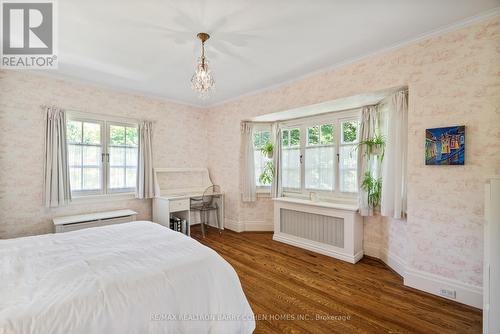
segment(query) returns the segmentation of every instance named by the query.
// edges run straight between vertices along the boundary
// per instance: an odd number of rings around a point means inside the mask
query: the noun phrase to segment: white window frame
[[[283,196],[308,198],[311,192],[317,193],[320,197],[333,198],[340,198],[353,199],[357,197],[359,193],[343,192],[340,191],[340,157],[341,135],[341,125],[342,121],[356,120],[360,121],[361,109],[354,109],[345,111],[333,112],[321,115],[296,119],[280,122],[280,129],[283,131],[298,128],[300,129],[300,169],[301,189],[296,189],[283,187]],[[334,134],[334,144],[336,160],[334,164],[334,180],[333,191],[310,189],[305,188],[305,158],[306,160],[305,150],[307,143],[307,128],[318,125],[320,126],[324,124],[333,124]],[[358,128],[358,139],[359,137],[359,126]]]
[[[274,145],[273,141],[273,137],[272,124],[270,123],[254,123],[253,126],[252,140],[253,142],[254,134],[255,132],[259,132],[268,131],[270,134],[270,140]],[[271,185],[256,185],[256,192],[259,193],[269,193],[270,195],[271,189]],[[260,149],[258,149],[254,147],[254,152],[258,150],[260,153]],[[255,174],[256,178],[258,177],[256,172],[255,170]]]
[[[100,115],[75,111],[68,111],[66,121],[74,121],[96,123],[100,124],[101,128],[101,174],[101,190],[81,190],[71,191],[73,198],[82,198],[94,196],[130,195],[135,193],[136,187],[120,188],[111,189],[109,185],[110,164],[109,163],[109,139],[110,125],[132,127],[138,128],[139,124],[139,121],[134,119],[109,116]]]

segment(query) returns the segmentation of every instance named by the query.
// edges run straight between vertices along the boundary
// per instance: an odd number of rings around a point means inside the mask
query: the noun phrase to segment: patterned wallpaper
[[[155,121],[153,142],[155,167],[206,167],[206,130],[205,125],[206,111],[192,107],[141,96],[118,92],[97,87],[43,77],[19,71],[0,71],[0,238],[39,234],[52,232],[51,217],[128,208],[138,211],[140,219],[152,219],[151,200],[139,200],[133,199],[95,202],[91,203],[74,203],[67,207],[48,210],[42,206],[43,174],[44,117],[40,105],[54,105],[70,110],[150,120]]]
[[[255,203],[247,204],[240,201],[240,121],[264,114],[403,85],[409,86],[408,220],[400,221],[376,217],[365,220],[365,244],[389,250],[404,260],[409,267],[473,285],[482,285],[482,250],[484,182],[489,177],[500,176],[500,35],[499,17],[438,36],[302,79],[278,88],[239,98],[206,110],[81,84],[52,79],[23,72],[0,71],[0,238],[51,232],[50,217],[72,213],[108,210],[128,207],[137,210],[141,219],[151,218],[151,201],[129,200],[77,205],[49,211],[42,207],[43,116],[39,105],[52,104],[68,109],[155,120],[155,166],[208,166],[214,182],[220,184],[227,193],[225,206],[227,222],[260,225],[272,225],[272,200],[262,197]],[[425,128],[466,124],[466,166],[424,166]]]
[[[405,85],[409,88],[408,221],[391,220],[374,217],[365,221],[365,245],[380,247],[393,253],[405,261],[409,267],[477,286],[482,285],[482,257],[484,184],[487,178],[500,174],[500,19],[496,17],[449,33],[434,37],[325,72],[308,77],[278,88],[243,97],[210,109],[209,129],[209,147],[220,147],[209,155],[209,164],[216,182],[221,184],[230,194],[225,213],[231,221],[272,223],[272,207],[268,198],[252,204],[242,203],[239,199],[239,122],[256,116],[354,95]],[[425,129],[435,127],[466,124],[466,166],[425,166],[424,155]]]

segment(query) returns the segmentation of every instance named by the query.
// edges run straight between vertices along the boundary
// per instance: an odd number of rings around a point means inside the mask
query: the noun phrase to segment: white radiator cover
[[[363,218],[358,214],[356,206],[342,205],[335,206],[331,203],[282,198],[274,199],[274,231],[273,240],[282,242],[329,256],[352,263],[359,261],[363,256]]]
[[[342,218],[329,216],[281,208],[280,217],[280,232],[309,240],[326,244],[337,247],[344,248],[344,219]]]
[[[93,213],[89,214],[59,217],[53,219],[53,225],[54,223],[56,233],[68,232],[88,228],[116,224],[124,223],[136,221],[137,212],[130,210],[116,210],[112,211]]]

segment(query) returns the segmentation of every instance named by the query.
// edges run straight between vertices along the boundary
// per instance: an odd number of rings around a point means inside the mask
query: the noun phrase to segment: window
[[[296,128],[290,129],[282,129],[282,185],[284,189],[291,189],[296,190],[301,188],[301,160],[300,137],[300,129]]]
[[[134,191],[136,184],[136,178],[138,154],[138,150],[137,146],[138,142],[138,131],[137,127],[121,125],[110,124],[108,129],[109,137],[109,170],[108,187],[109,191],[124,190]]]
[[[269,126],[265,126],[263,127],[255,127],[253,134],[254,158],[255,170],[256,186],[259,188],[270,188],[272,182],[273,172],[272,159],[263,153],[262,151],[267,145],[271,143],[271,132]]]
[[[355,119],[341,121],[341,133],[340,150],[339,165],[340,187],[340,192],[350,192],[352,193],[357,192],[357,153],[356,149],[358,142],[358,136],[359,120]]]
[[[307,142],[305,150],[305,188],[309,190],[315,190],[334,191],[334,163],[335,149],[333,135],[333,124],[323,124],[307,128]]]
[[[68,117],[67,124],[68,161],[70,175],[70,185],[72,193],[76,197],[80,196],[112,193],[117,192],[134,192],[136,185],[137,164],[138,156],[138,129],[137,124],[129,124],[113,122],[102,120]]]
[[[349,195],[357,192],[357,154],[359,119],[359,110],[334,113],[328,115],[308,118],[286,122],[282,128],[282,183],[284,192],[295,193],[300,193],[307,195],[311,192],[321,192],[327,195]]]

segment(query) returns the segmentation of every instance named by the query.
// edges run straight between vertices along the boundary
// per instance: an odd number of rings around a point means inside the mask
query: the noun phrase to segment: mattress
[[[253,313],[245,296],[235,269],[213,250],[182,234],[151,222],[138,221],[130,223],[91,228],[72,232],[4,240],[0,240],[0,333],[53,333],[75,334],[104,333],[252,333],[255,328]]]

